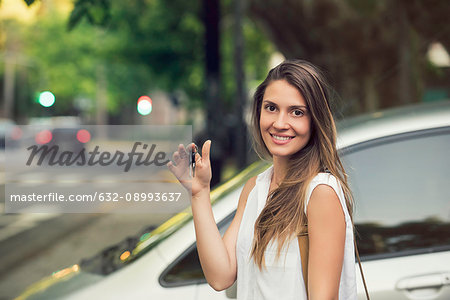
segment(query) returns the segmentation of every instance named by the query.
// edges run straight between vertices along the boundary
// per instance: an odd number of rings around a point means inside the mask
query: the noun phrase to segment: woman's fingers
[[[184,145],[180,144],[178,147],[178,150],[173,153],[172,159],[175,163],[177,166],[181,164],[186,165],[189,161],[188,152],[187,154],[185,147],[184,149]]]
[[[195,155],[195,161],[196,165],[200,165],[202,163],[202,159],[201,155],[197,152]]]
[[[169,161],[166,165],[168,167],[169,171],[171,171],[174,175],[175,173],[175,168],[172,162],[173,161]]]
[[[175,162],[176,165],[179,165],[180,161],[181,161],[180,156],[178,151],[177,151],[173,153],[172,157],[172,161]]]
[[[181,159],[183,160],[188,159],[188,155],[185,148],[183,144],[180,144],[178,148],[178,152],[180,156],[180,160]]]
[[[201,153],[197,151],[197,147],[192,143],[185,147],[180,144],[173,155],[173,161],[170,161],[166,164],[170,172],[172,172],[178,180],[188,191],[197,193],[199,190],[208,185],[211,179],[210,158],[211,141],[207,140],[202,147]],[[195,172],[190,172],[191,165],[190,165],[192,153],[195,153]]]
[[[209,140],[203,144],[202,151],[202,155],[200,155],[198,151],[195,155],[195,159],[196,165],[201,166],[204,164],[209,162],[210,154],[211,141]]]
[[[190,143],[192,144],[189,144],[187,148],[189,149],[190,153],[194,152],[195,151],[196,153],[197,145],[196,147],[195,143]]]
[[[167,166],[171,172],[175,174],[180,175],[186,171],[185,169],[190,167],[189,162],[190,164],[190,156],[194,150],[195,152],[195,164],[199,167],[205,166],[209,165],[210,153],[211,144],[211,140],[207,140],[202,147],[202,155],[197,150],[196,152],[197,146],[193,143],[190,144],[185,148],[183,144],[178,145],[178,150],[174,152],[172,158],[172,162],[167,163]]]

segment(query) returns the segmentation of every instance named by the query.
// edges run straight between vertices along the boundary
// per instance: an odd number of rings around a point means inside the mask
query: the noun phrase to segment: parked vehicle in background
[[[58,146],[61,152],[66,151],[77,153],[81,151],[84,147],[84,143],[80,141],[79,134],[80,130],[87,131],[81,127],[81,121],[78,117],[72,116],[60,116],[56,117],[32,118],[30,121],[30,126],[27,128],[33,131],[31,135],[34,140],[33,142],[38,144],[47,145],[50,147],[54,146]]]
[[[12,143],[11,146],[14,146],[14,142],[22,137],[22,133],[21,129],[17,126],[15,122],[10,119],[2,118],[0,118],[0,149],[5,149],[6,142],[6,138],[7,139]]]
[[[374,113],[339,123],[338,144],[354,195],[356,205],[354,219],[358,236],[357,240],[368,288],[373,300],[440,299],[450,299],[450,193],[448,189],[450,182],[450,101],[425,105],[419,105]],[[206,284],[200,265],[196,249],[194,228],[191,213],[187,210],[177,215],[153,231],[141,236],[137,245],[122,245],[56,273],[32,286],[23,293],[20,299],[52,299],[60,297],[66,299],[229,299],[235,296],[233,289],[217,293]],[[227,182],[212,191],[213,210],[219,229],[223,234],[233,218],[242,186],[251,177],[261,172],[269,166],[265,162],[256,162]],[[358,278],[359,299],[365,299],[362,281]]]

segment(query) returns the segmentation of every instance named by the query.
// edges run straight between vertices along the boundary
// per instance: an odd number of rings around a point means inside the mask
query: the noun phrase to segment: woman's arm
[[[236,213],[234,218],[222,239],[215,223],[210,202],[209,191],[205,191],[198,197],[192,201],[192,208],[199,256],[203,271],[208,282],[214,289],[219,291],[228,288],[235,282],[237,273],[236,247],[237,237],[239,229],[248,196],[255,183],[255,179],[251,178],[245,185],[241,193]]]
[[[214,219],[210,199],[210,190],[211,170],[209,157],[211,142],[207,140],[202,148],[202,156],[196,154],[196,164],[195,177],[192,179],[186,175],[187,170],[182,167],[187,165],[187,156],[183,147],[181,144],[178,150],[173,156],[176,166],[171,163],[167,164],[169,168],[185,186],[192,191],[192,197],[191,201],[196,238],[199,257],[203,271],[208,282],[215,290],[224,290],[233,284],[236,279],[237,270],[236,253],[236,244],[238,232],[248,195],[255,184],[255,178],[250,179],[246,184],[243,189],[240,196],[237,210],[234,218],[222,239]]]
[[[313,191],[310,198],[307,210],[309,241],[308,278],[308,284],[309,300],[331,300],[338,299],[339,287],[344,255],[345,238],[346,226],[344,213],[338,197],[334,189],[327,185],[319,184]]]

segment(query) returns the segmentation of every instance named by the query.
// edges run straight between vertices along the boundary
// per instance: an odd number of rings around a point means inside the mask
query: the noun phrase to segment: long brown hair
[[[336,147],[336,129],[329,103],[329,87],[319,69],[310,63],[302,60],[287,60],[270,70],[266,78],[255,91],[252,112],[252,131],[254,138],[254,145],[257,152],[262,158],[272,158],[262,138],[260,127],[261,106],[266,88],[272,82],[276,80],[284,80],[299,90],[307,104],[311,118],[311,134],[310,139],[304,147],[289,158],[289,165],[284,179],[278,187],[269,193],[266,204],[255,223],[253,243],[251,253],[255,262],[260,269],[265,265],[264,252],[270,242],[278,242],[277,255],[278,258],[284,245],[292,238],[305,231],[306,217],[304,210],[307,187],[313,178],[320,172],[326,169],[337,178],[343,190],[350,216],[352,217],[353,203],[351,192],[347,182],[347,176],[338,155]]]

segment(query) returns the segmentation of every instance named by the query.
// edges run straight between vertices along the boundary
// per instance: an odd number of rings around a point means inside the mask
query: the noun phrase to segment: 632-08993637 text
[[[124,194],[105,192],[100,193],[96,192],[92,194],[71,194],[67,196],[63,194],[50,192],[46,194],[38,194],[34,193],[30,194],[12,194],[9,198],[10,202],[87,202],[93,202],[97,201],[104,202],[118,202],[124,200],[128,202],[142,202],[146,201],[151,202],[176,202],[180,199],[181,193],[179,192],[167,192],[161,193],[157,192],[143,193],[126,193]]]

